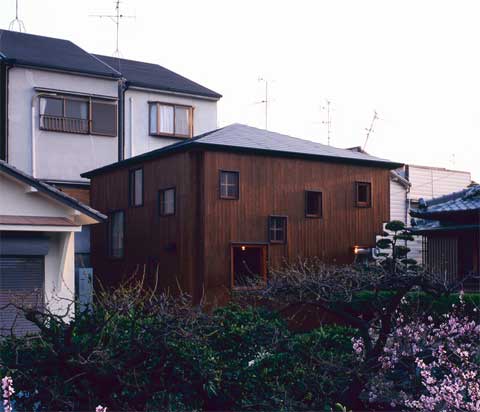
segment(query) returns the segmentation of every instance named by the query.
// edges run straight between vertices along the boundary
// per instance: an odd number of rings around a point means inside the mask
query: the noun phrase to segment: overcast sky
[[[161,64],[222,94],[219,106],[219,126],[237,122],[264,127],[264,105],[257,103],[264,98],[264,83],[258,81],[259,76],[268,79],[270,92],[269,129],[327,144],[326,111],[322,109],[327,99],[332,101],[332,144],[338,147],[349,147],[365,144],[366,130],[376,109],[380,117],[365,149],[372,154],[401,162],[471,171],[473,179],[480,181],[480,1],[389,1],[225,0],[123,0],[122,5],[124,14],[136,15],[136,19],[125,19],[121,24],[120,47],[123,57]],[[113,0],[19,0],[21,17],[29,33],[68,39],[90,52],[111,55],[115,49],[115,26],[111,21],[88,16],[93,14],[114,12]],[[15,13],[15,0],[0,0],[0,28],[7,28]]]

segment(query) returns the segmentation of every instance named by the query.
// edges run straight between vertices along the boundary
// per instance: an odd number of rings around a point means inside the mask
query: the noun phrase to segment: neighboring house
[[[217,128],[217,102],[221,95],[158,65],[90,54],[70,41],[4,30],[0,30],[0,158],[35,178],[55,186],[86,204],[90,202],[89,180],[81,177],[81,173],[148,151],[168,145]],[[89,269],[90,237],[88,227],[76,234],[76,270]]]
[[[464,190],[425,201],[419,200],[419,207],[410,211],[410,215],[415,218],[412,222],[414,232],[424,236],[424,263],[429,270],[441,276],[448,282],[459,280],[468,275],[480,275],[480,185],[476,185]],[[479,284],[478,279],[469,284],[478,290]]]
[[[70,315],[69,309],[73,309],[73,305],[68,306],[75,296],[75,278],[74,274],[75,252],[75,234],[81,231],[82,227],[104,221],[105,216],[52,186],[30,176],[0,159],[0,309],[0,333],[5,333],[12,328],[18,334],[34,331],[34,326],[20,315],[14,306],[6,306],[11,302],[40,308],[46,306],[54,313]]]
[[[150,152],[83,174],[85,178],[91,178],[91,198],[93,206],[109,216],[109,224],[92,227],[92,263],[95,275],[106,285],[114,285],[126,276],[145,273],[151,282],[158,272],[160,288],[174,290],[179,287],[192,295],[197,302],[204,293],[211,299],[224,300],[232,288],[246,287],[251,279],[264,280],[270,267],[278,267],[287,260],[316,256],[328,262],[353,263],[355,250],[374,247],[376,238],[389,218],[389,170],[398,168],[400,164],[377,158],[239,124],[234,124],[180,143]]]

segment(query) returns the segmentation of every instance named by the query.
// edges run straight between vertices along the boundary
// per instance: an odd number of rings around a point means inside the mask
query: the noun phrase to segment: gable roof
[[[143,62],[114,57],[99,55],[93,55],[112,68],[121,73],[126,80],[128,85],[146,88],[149,88],[179,93],[196,95],[218,99],[223,96],[199,84],[180,75],[157,64]]]
[[[27,174],[4,161],[0,159],[0,172],[3,172],[10,176],[15,178],[33,187],[39,191],[64,204],[100,222],[106,221],[107,217],[98,211],[86,205],[74,198],[52,186],[33,177]]]
[[[70,41],[66,40],[5,30],[0,30],[0,58],[12,64],[32,66],[49,69],[60,70],[114,78],[120,78],[121,74],[98,59],[85,51]]]
[[[425,202],[426,206],[422,208],[412,209],[410,213],[412,217],[429,218],[436,216],[454,213],[475,212],[480,212],[480,185],[476,185],[464,190],[429,200]]]
[[[259,154],[283,157],[296,157],[335,162],[351,163],[390,169],[399,168],[401,164],[362,153],[355,152],[345,149],[341,149],[302,139],[241,124],[234,124],[200,135],[194,138],[155,150],[84,173],[80,176],[88,178],[110,170],[181,151],[194,149]]]

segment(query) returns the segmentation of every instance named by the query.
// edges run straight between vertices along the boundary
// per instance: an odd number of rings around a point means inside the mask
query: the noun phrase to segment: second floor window
[[[219,183],[220,199],[230,199],[235,200],[239,198],[239,173],[235,171],[220,171],[219,179]]]
[[[139,168],[129,171],[129,206],[143,206],[143,168]]]
[[[322,192],[316,191],[305,191],[305,216],[307,217],[318,218],[322,217]]]
[[[176,193],[175,188],[168,188],[170,189],[159,190],[159,215],[164,216],[175,215],[175,211],[176,207],[175,203]]]
[[[60,96],[44,96],[40,98],[40,129],[45,130],[70,133],[102,135],[107,136],[117,136],[117,106],[115,102],[88,98]]]
[[[356,206],[359,207],[371,207],[371,183],[367,182],[356,182],[355,184]]]
[[[270,216],[268,221],[269,239],[270,243],[286,243],[287,237],[287,216]]]
[[[108,227],[108,253],[109,257],[114,258],[122,258],[124,255],[124,238],[125,220],[125,216],[123,211],[117,211],[109,214]]]
[[[149,102],[149,131],[150,135],[167,136],[189,138],[193,136],[193,108],[189,106],[178,105],[155,102]]]

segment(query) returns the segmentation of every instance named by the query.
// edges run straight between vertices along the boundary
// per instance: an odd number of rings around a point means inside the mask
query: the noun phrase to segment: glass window
[[[150,123],[149,132],[153,135],[169,135],[181,137],[192,137],[192,108],[187,106],[183,106],[171,104],[167,104],[152,102],[154,103],[150,103],[149,112]]]
[[[283,216],[269,216],[269,241],[272,243],[286,243],[287,218]]]
[[[175,133],[178,135],[190,136],[190,129],[189,131],[190,125],[189,118],[190,112],[190,108],[177,106],[175,109]]]
[[[150,134],[156,134],[157,132],[157,105],[155,104],[151,104],[150,107]]]
[[[139,168],[140,169],[131,170],[129,174],[129,182],[130,206],[143,206],[143,169]]]
[[[318,191],[305,191],[305,213],[306,217],[322,217],[322,193]]]
[[[117,106],[111,103],[96,101],[92,101],[91,104],[92,117],[91,128],[91,133],[96,134],[110,136],[117,136],[117,123],[116,112]]]
[[[175,202],[176,193],[175,188],[168,188],[170,189],[159,190],[159,215],[162,216],[174,215],[176,207]]]
[[[160,121],[159,128],[159,133],[174,134],[174,107],[169,105],[159,105],[160,114],[159,117]]]
[[[40,115],[56,116],[60,116],[59,117],[63,116],[63,109],[64,103],[63,99],[59,98],[45,97],[40,97]]]
[[[239,173],[232,171],[220,171],[220,198],[225,199],[239,199]]]
[[[82,119],[88,119],[88,101],[75,100],[65,99],[65,117],[69,118]]]
[[[356,182],[356,203],[357,207],[370,207],[371,205],[371,183],[365,182]]]
[[[110,214],[109,219],[109,257],[119,258],[123,257],[124,253],[124,211],[118,211]]]

